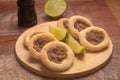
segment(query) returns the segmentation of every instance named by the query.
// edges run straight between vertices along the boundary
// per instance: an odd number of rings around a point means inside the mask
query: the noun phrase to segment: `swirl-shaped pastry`
[[[93,25],[91,21],[88,19],[82,16],[79,16],[75,15],[77,16],[72,16],[69,21],[69,30],[72,36],[76,39],[78,39],[79,35],[79,32],[88,27],[92,26]]]
[[[32,37],[28,47],[28,49],[32,57],[38,60],[40,60],[40,57],[39,57],[41,53],[42,48],[49,42],[51,41],[58,40],[54,37],[55,36],[50,33],[40,33],[42,34],[37,34]]]
[[[61,19],[57,22],[57,26],[68,31],[69,31],[69,19],[67,18],[63,18]]]
[[[40,55],[41,59],[41,62],[48,68],[54,71],[63,71],[68,69],[72,66],[74,59],[74,55],[70,47],[66,44],[62,42],[58,41],[53,41],[49,43],[44,46],[41,52],[41,57]]]
[[[107,33],[104,29],[97,27],[90,27],[86,29],[81,31],[79,37],[80,42],[82,46],[86,48],[87,50],[94,51],[99,51],[105,48],[109,45],[109,37]]]

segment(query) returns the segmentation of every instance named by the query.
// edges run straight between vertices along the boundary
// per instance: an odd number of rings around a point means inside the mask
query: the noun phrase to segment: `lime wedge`
[[[66,9],[66,2],[63,0],[48,0],[46,4],[45,5],[44,10],[47,15],[54,18],[60,17],[65,11]]]
[[[68,41],[67,42],[69,46],[70,48],[71,46],[71,48],[75,54],[81,54],[85,52],[84,46],[83,48],[70,34],[69,33],[68,37]]]
[[[50,26],[49,28],[49,32],[51,32],[58,40],[62,41],[66,39],[67,35],[67,31],[62,29],[58,27],[56,27]]]

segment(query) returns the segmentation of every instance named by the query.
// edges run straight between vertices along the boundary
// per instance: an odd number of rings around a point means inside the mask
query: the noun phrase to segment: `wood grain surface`
[[[108,32],[110,37],[111,37],[113,44],[113,54],[109,63],[104,67],[100,70],[90,75],[84,77],[69,79],[68,80],[120,80],[120,35],[120,30],[119,17],[116,17],[120,15],[118,9],[119,11],[120,5],[119,6],[120,0],[66,0],[67,4],[67,9],[63,17],[70,17],[73,15],[79,15],[84,16],[90,19],[94,24],[95,25],[103,28]],[[15,48],[15,44],[17,39],[21,33],[28,29],[29,28],[22,28],[17,25],[17,8],[16,1],[8,2],[3,1],[2,3],[0,0],[0,80],[43,80],[62,80],[58,78],[51,78],[42,76],[38,76],[38,75],[31,72],[19,64],[17,60],[16,59],[14,48]],[[47,0],[35,0],[36,4],[35,6],[37,14],[38,22],[38,24],[45,22],[57,20],[59,19],[53,19],[48,17],[44,12],[44,5]],[[61,79],[63,80],[67,80],[68,79]]]
[[[119,9],[120,5],[120,1],[116,0],[105,0],[107,5],[109,6],[107,7],[111,9],[110,10],[116,19],[119,25],[120,25],[120,7]]]

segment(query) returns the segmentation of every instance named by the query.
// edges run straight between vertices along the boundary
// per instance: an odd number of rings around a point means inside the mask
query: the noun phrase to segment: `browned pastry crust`
[[[67,18],[63,18],[61,19],[57,22],[57,26],[68,31],[69,31],[69,19]]]
[[[37,34],[44,33],[40,31],[31,31],[29,32],[25,35],[23,43],[26,48],[28,48],[29,43],[32,37]]]
[[[64,43],[59,41],[53,41],[49,43],[44,46],[41,52],[41,57],[40,55],[41,59],[41,62],[48,68],[54,71],[64,71],[68,69],[72,66],[74,59],[74,55],[70,47]],[[60,58],[62,58],[63,60],[61,62],[53,61],[55,60],[51,61],[49,58],[48,53],[49,52],[52,52],[50,53],[49,54],[53,55],[52,58],[53,59],[59,58],[57,60],[62,60]],[[65,55],[64,55],[60,52],[65,52],[66,51],[67,57],[65,57]],[[65,51],[58,51],[61,49],[58,47],[63,47],[63,48]],[[52,49],[53,48],[56,47],[56,50],[55,48],[53,52],[50,51],[50,49]],[[64,56],[60,56],[61,54]],[[57,56],[54,55],[58,54]],[[65,58],[63,59],[62,57],[63,57]]]
[[[86,29],[81,31],[79,36],[79,40],[82,46],[86,48],[87,50],[94,51],[99,51],[105,48],[109,45],[109,37],[107,33],[104,29],[97,27],[90,27]]]
[[[93,25],[91,21],[88,19],[82,16],[81,16],[75,15],[77,16],[72,16],[69,21],[69,30],[72,36],[76,39],[78,39],[79,35],[79,32],[88,27],[92,26]],[[77,24],[77,22],[78,22],[78,23]]]
[[[42,48],[49,42],[51,41],[58,40],[54,37],[55,36],[50,33],[40,33],[42,34],[37,34],[32,37],[30,43],[29,41],[28,49],[32,57],[38,60],[40,60],[40,56]]]

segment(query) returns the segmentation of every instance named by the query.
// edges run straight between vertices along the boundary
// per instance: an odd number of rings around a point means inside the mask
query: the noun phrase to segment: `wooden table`
[[[73,78],[76,80],[120,80],[120,31],[119,33],[120,29],[119,30],[120,24],[120,1],[118,0],[66,0],[67,4],[67,9],[63,17],[70,17],[73,15],[79,15],[84,16],[90,19],[94,24],[95,25],[103,28],[108,32],[110,37],[112,40],[114,47],[113,54],[109,63],[104,67],[98,71],[93,73],[93,74],[80,78]],[[15,44],[17,39],[20,35],[23,32],[29,28],[22,28],[17,25],[17,8],[16,1],[14,0],[13,1],[9,0],[1,0],[0,3],[0,80],[48,80],[46,79],[55,80],[62,80],[60,79],[50,78],[42,76],[39,76],[31,72],[18,63],[18,62],[16,59],[15,52],[14,47],[15,49]],[[44,5],[47,0],[35,0],[36,2],[35,9],[36,7],[37,16],[38,20],[38,24],[45,22],[57,20],[58,19],[53,19],[48,17],[44,12]]]

